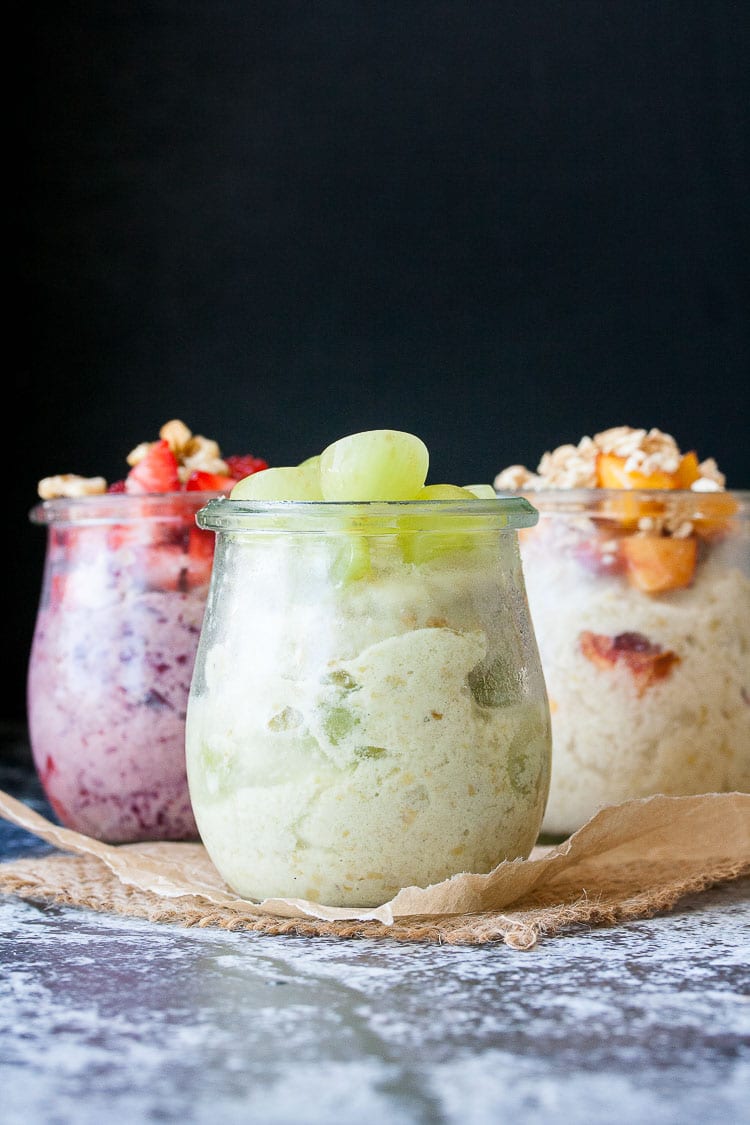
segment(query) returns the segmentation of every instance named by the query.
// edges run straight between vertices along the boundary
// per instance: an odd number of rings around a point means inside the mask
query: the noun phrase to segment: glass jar
[[[196,527],[194,514],[215,493],[185,492],[156,495],[111,494],[42,502],[30,511],[31,521],[48,529],[42,589],[28,668],[28,712],[30,743],[36,770],[53,809],[64,825],[107,842],[197,839],[187,785],[184,746],[184,725],[189,688],[211,571],[215,536]]]
[[[538,526],[522,534],[521,554],[552,712],[553,760],[550,793],[543,828],[545,836],[565,836],[577,829],[602,806],[656,794],[681,795],[750,790],[750,492],[576,490],[528,492],[540,514]]]
[[[246,898],[296,897],[329,905],[359,907],[383,904],[405,886],[432,884],[459,872],[487,872],[505,858],[526,857],[537,839],[548,789],[551,739],[546,693],[520,566],[517,529],[533,525],[537,512],[523,500],[354,503],[247,502],[215,498],[197,516],[198,525],[217,533],[215,565],[188,707],[186,743],[190,792],[201,837],[217,869],[235,891]]]

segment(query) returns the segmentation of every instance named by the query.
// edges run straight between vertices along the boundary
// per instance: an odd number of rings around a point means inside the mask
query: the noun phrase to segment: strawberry
[[[186,491],[226,491],[232,487],[234,483],[234,478],[227,475],[198,470],[194,470],[188,478],[185,484]]]
[[[126,483],[124,479],[121,479],[110,484],[107,489],[107,493],[124,493],[126,490]]]
[[[256,472],[264,470],[268,467],[268,463],[263,459],[250,454],[243,455],[232,455],[225,458],[231,477],[235,480],[239,480]]]
[[[196,527],[190,529],[189,537],[186,580],[188,588],[205,585],[210,581],[215,543],[215,537],[213,533]]]
[[[178,461],[166,440],[160,439],[152,444],[144,457],[128,473],[125,483],[125,492],[140,494],[147,493],[166,493],[180,490],[180,481],[178,473]]]

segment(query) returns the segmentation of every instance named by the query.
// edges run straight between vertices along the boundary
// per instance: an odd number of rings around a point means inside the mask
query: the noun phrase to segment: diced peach
[[[691,451],[682,456],[676,475],[676,487],[680,489],[689,489],[693,483],[700,477],[699,463],[696,453]]]
[[[698,500],[698,494],[693,494],[696,498],[695,506],[694,527],[696,534],[703,539],[713,539],[725,533],[732,518],[739,509],[739,503],[733,496],[725,492],[701,493]]]
[[[625,457],[600,452],[597,457],[597,475],[599,487],[611,489],[672,489],[680,487],[677,483],[677,475],[658,470],[648,475],[632,470],[624,469],[627,461]]]
[[[697,555],[697,540],[693,536],[686,538],[675,538],[656,536],[631,536],[621,541],[620,550],[625,561],[628,580],[636,588],[647,593],[659,593],[684,588],[690,585],[693,579]]]
[[[600,510],[603,516],[614,521],[623,529],[635,529],[642,518],[649,517],[658,517],[664,514],[665,506],[661,500],[643,500],[641,496],[625,489],[619,489],[617,495],[608,494],[600,505]]]

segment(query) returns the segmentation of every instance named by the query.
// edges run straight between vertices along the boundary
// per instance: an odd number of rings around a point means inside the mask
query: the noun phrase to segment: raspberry
[[[225,458],[231,477],[235,480],[240,480],[259,471],[264,470],[268,468],[268,463],[263,459],[250,454],[243,455],[232,455]]]

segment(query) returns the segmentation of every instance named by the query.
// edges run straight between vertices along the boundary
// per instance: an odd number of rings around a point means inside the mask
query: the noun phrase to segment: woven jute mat
[[[0,864],[0,891],[26,899],[58,903],[163,923],[305,937],[368,938],[463,945],[503,942],[516,949],[530,950],[541,941],[580,926],[609,926],[671,910],[683,897],[750,873],[750,794],[709,794],[698,797],[653,797],[604,809],[562,845],[536,848],[528,859],[501,863],[489,874],[462,874],[429,888],[406,887],[389,903],[366,910],[335,908],[296,899],[277,899],[256,903],[237,897],[220,878],[201,844],[154,843],[112,846],[59,827],[0,790],[0,815],[58,848],[56,853]]]

